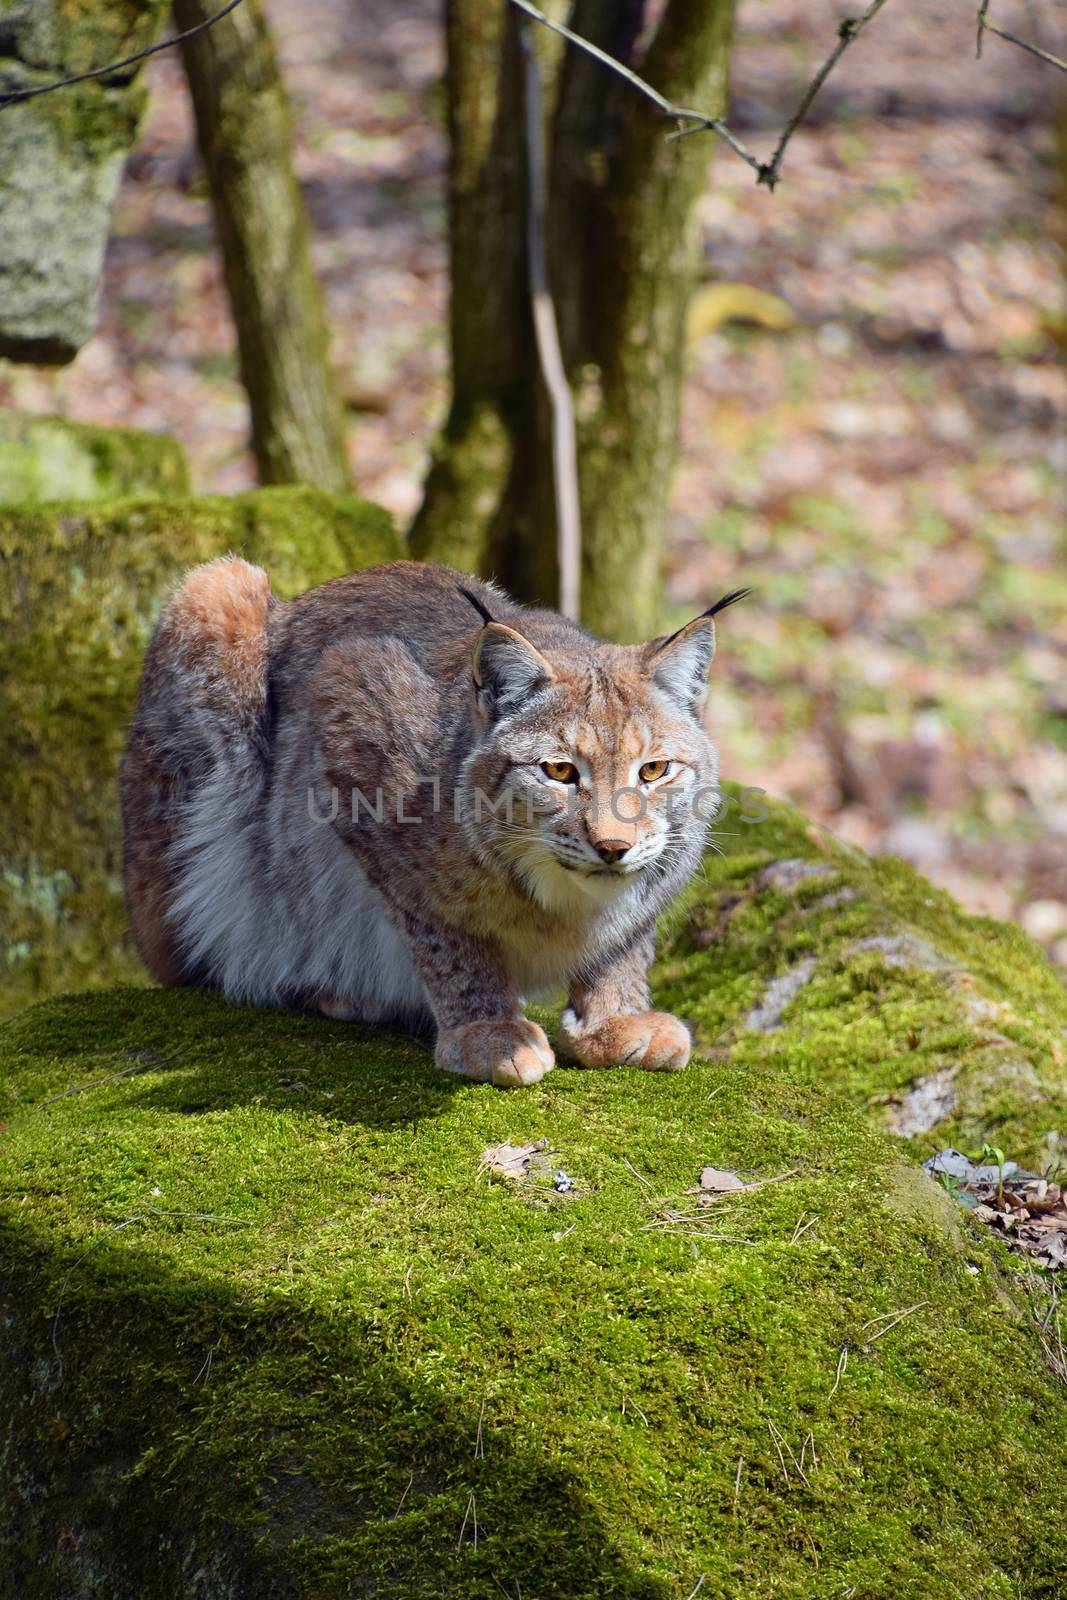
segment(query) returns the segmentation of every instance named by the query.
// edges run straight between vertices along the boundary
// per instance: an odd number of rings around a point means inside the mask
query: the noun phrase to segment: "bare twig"
[[[773,191],[777,181],[783,157],[790,140],[831,73],[844,53],[883,6],[887,0],[873,0],[859,17],[845,19],[839,24],[837,44],[811,82],[779,137],[770,162],[761,165],[758,181],[765,184]]]
[[[528,165],[527,246],[532,315],[541,369],[552,410],[553,464],[559,579],[559,611],[576,622],[580,614],[581,525],[577,452],[573,401],[564,366],[555,311],[548,279],[545,237],[547,184],[540,72],[528,22],[519,29],[524,61],[525,128]]]
[[[739,1455],[735,1480],[733,1502],[733,1510],[736,1515],[738,1509],[740,1493],[741,1478],[744,1461],[743,1455]]]
[[[695,1586],[685,1598],[685,1600],[696,1600],[703,1586],[705,1580],[706,1574],[702,1573],[699,1577]]]
[[[834,1383],[828,1395],[828,1400],[832,1399],[838,1388],[847,1366],[848,1358],[848,1348],[846,1344],[841,1350],[838,1361]]]
[[[624,1392],[621,1401],[621,1414],[625,1416],[627,1412],[628,1400],[630,1405],[640,1418],[642,1422],[646,1427],[649,1425],[647,1416],[638,1404]]]
[[[240,5],[243,0],[229,0],[220,10],[194,27],[167,38],[154,45],[127,57],[77,75],[34,87],[0,93],[0,110],[11,104],[46,94],[58,89],[91,80],[108,77],[153,55],[196,36],[212,27]]]
[[[803,1467],[803,1453],[806,1446],[802,1445],[802,1453],[799,1459],[786,1438],[772,1421],[768,1418],[768,1426],[781,1458],[781,1448],[783,1444],[788,1453],[799,1476],[807,1485],[809,1481]]]
[[[1051,1369],[1061,1381],[1067,1382],[1067,1353],[1065,1349],[1060,1318],[1059,1297],[1055,1281],[1051,1276],[1037,1280],[1031,1265],[1027,1262],[1027,1287],[1034,1302],[1040,1292],[1048,1297],[1048,1308],[1043,1317],[1036,1303],[1033,1304],[1033,1313],[1041,1346]]]
[[[629,67],[570,29],[546,16],[531,0],[511,0],[512,4],[532,19],[561,36],[627,81],[679,126],[669,137],[674,139],[702,132],[715,132],[756,174],[757,182],[773,190],[779,179],[781,167],[788,144],[841,57],[887,1],[873,0],[859,17],[843,19],[839,26],[837,43],[808,86],[779,137],[769,161],[762,161],[738,138],[724,121],[699,111],[672,103]]]
[[[1004,40],[1013,44],[1062,71],[1067,73],[1067,62],[1049,52],[1036,43],[1028,41],[1002,28],[988,20],[988,12],[991,0],[982,0],[977,17],[976,57],[980,59],[982,55],[982,46],[984,33],[989,32]]]
[[[758,158],[737,139],[721,120],[710,118],[704,113],[677,105],[668,100],[630,68],[577,33],[548,17],[529,0],[510,0],[514,5],[528,16],[559,35],[622,77],[654,104],[667,116],[681,125],[688,122],[694,125],[685,132],[713,131],[723,138],[745,162],[758,172],[760,165]]]

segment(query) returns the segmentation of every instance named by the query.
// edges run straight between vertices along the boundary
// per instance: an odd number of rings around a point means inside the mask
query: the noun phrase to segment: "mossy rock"
[[[670,916],[657,967],[659,1001],[690,1021],[701,1047],[740,1069],[831,1089],[847,1097],[874,1125],[906,1137],[923,1156],[950,1144],[977,1156],[987,1141],[1038,1171],[1067,1164],[1067,986],[1042,949],[1013,924],[966,914],[955,901],[899,859],[872,859],[810,824],[796,809],[753,792],[728,789],[729,809],[702,876]]]
[[[146,94],[129,70],[122,80],[99,78],[5,107],[0,126],[0,355],[17,361],[59,363],[70,361],[92,332],[98,283],[107,241],[111,208],[127,155],[136,138]],[[158,36],[169,6],[161,0],[0,0],[0,90],[30,89],[122,59],[151,44]]]
[[[83,988],[144,978],[129,939],[122,896],[118,782],[119,758],[134,707],[143,655],[153,624],[176,578],[187,566],[232,551],[267,565],[279,594],[290,595],[344,572],[398,556],[400,546],[386,513],[362,501],[301,489],[270,489],[229,497],[146,499],[0,513],[0,1015],[60,988]]]
[[[97,500],[129,495],[160,494],[188,495],[189,489],[188,467],[182,446],[169,436],[126,428],[116,428],[73,422],[54,416],[34,417],[0,410],[0,505],[24,505],[63,500]]]
[[[1010,1262],[906,1156],[842,1103],[738,1061],[702,1060],[680,1075],[557,1070],[536,1088],[507,1095],[436,1073],[428,1055],[400,1039],[314,1017],[256,1012],[192,993],[129,990],[46,1002],[0,1028],[0,1453],[0,1595],[5,1600],[274,1600],[339,1600],[343,1597],[576,1600],[594,1597],[813,1600],[850,1593],[868,1600],[1059,1600],[1067,1590],[1067,1542],[1057,1497],[1067,1464],[1067,1389],[1046,1363],[1030,1301]],[[487,1145],[545,1140],[575,1187],[491,1179],[479,1166]],[[773,1181],[699,1212],[691,1194],[704,1163]]]

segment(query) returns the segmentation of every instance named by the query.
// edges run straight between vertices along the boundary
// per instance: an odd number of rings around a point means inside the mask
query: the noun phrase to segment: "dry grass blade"
[[[794,1245],[802,1235],[818,1221],[818,1215],[814,1214],[805,1222],[803,1211],[798,1219],[789,1242]]]
[[[1028,1262],[1027,1287],[1034,1302],[1034,1316],[1037,1327],[1039,1340],[1050,1368],[1061,1381],[1067,1383],[1067,1353],[1065,1349],[1060,1316],[1059,1295],[1055,1280],[1050,1276],[1037,1277]],[[1039,1293],[1048,1296],[1048,1307],[1042,1316],[1035,1301]]]
[[[40,1111],[63,1100],[99,1087],[114,1083],[141,1071],[148,1070],[149,1063],[138,1061],[129,1066],[112,1074],[75,1085],[39,1103],[34,1109]],[[153,1065],[164,1064],[174,1057],[168,1057]]]
[[[473,1547],[476,1551],[478,1544],[478,1528],[475,1493],[472,1489],[469,1493],[467,1505],[464,1515],[457,1544],[458,1549],[462,1548],[466,1531],[469,1523],[472,1525]]]
[[[804,1445],[799,1459],[786,1438],[770,1419],[768,1425],[775,1441],[779,1448],[783,1446],[787,1452],[799,1477],[807,1484],[809,1481],[805,1472],[803,1464]]]
[[[866,1322],[861,1329],[861,1333],[879,1322],[886,1322],[884,1326],[863,1342],[867,1348],[909,1316],[929,1305],[929,1301],[923,1301],[895,1312],[882,1314]]]
[[[393,1514],[393,1521],[399,1516],[405,1503],[414,1481],[414,1470],[412,1469],[409,1474],[408,1480],[396,1509]]]
[[[791,1480],[777,1432],[772,1422],[768,1421],[768,1427],[780,1464],[787,1487],[791,1487]]]
[[[828,1400],[833,1398],[840,1384],[848,1363],[848,1345],[843,1345],[838,1360],[834,1382],[828,1396]]]
[[[652,1187],[650,1181],[641,1174],[624,1155],[622,1158],[624,1164],[638,1181],[646,1188],[651,1189]]]

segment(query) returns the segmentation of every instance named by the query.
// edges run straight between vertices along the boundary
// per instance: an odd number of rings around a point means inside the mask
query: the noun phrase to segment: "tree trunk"
[[[195,110],[201,154],[206,168],[240,352],[241,371],[251,407],[252,443],[262,483],[274,484],[301,482],[340,492],[350,484],[342,407],[329,363],[327,327],[321,289],[311,261],[306,213],[292,166],[288,107],[260,0],[247,0],[235,12],[181,47]],[[216,0],[174,0],[174,13],[181,31],[197,25],[217,9]]]
[[[697,243],[693,221],[712,146],[707,133],[668,142],[669,124],[637,91],[583,53],[536,28],[550,114],[549,229],[550,277],[577,414],[583,531],[583,621],[599,633],[624,640],[656,631],[668,488],[676,447],[686,305],[696,277]],[[525,167],[514,15],[491,0],[449,0],[453,401],[411,536],[415,554],[497,574],[521,597],[554,603],[558,587],[548,414],[530,328],[524,225]],[[724,108],[734,0],[671,0],[637,69],[668,99],[717,114]],[[642,24],[642,0],[577,0],[570,23],[574,29],[620,59],[629,59]]]

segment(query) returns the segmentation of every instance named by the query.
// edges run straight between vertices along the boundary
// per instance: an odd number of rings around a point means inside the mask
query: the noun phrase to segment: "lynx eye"
[[[655,782],[666,775],[671,765],[670,761],[663,759],[645,762],[639,769],[639,776],[642,782],[647,783]]]
[[[568,784],[577,783],[579,776],[577,768],[573,762],[563,760],[561,761],[546,761],[541,764],[541,769],[546,776],[553,781]]]

